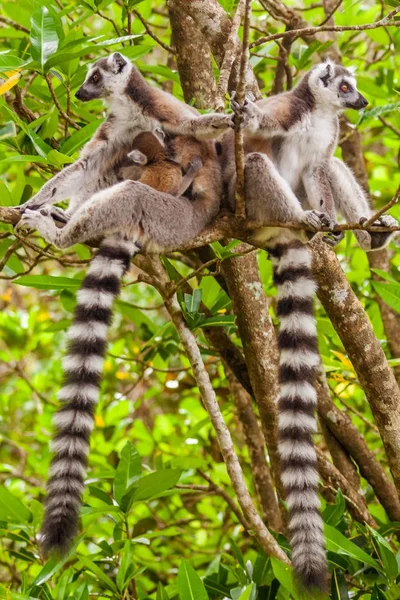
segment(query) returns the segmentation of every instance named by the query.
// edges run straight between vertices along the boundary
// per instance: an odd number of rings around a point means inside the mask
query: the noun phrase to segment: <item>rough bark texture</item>
[[[319,287],[318,296],[342,341],[357,374],[372,409],[386,452],[390,468],[398,491],[400,491],[400,437],[398,433],[400,429],[400,392],[393,373],[381,348],[374,334],[366,313],[347,280],[335,255],[322,240],[316,240],[311,243],[313,251],[313,261],[314,273]]]
[[[318,469],[321,476],[328,485],[336,490],[340,488],[345,498],[348,505],[357,521],[368,523],[371,527],[377,528],[377,525],[365,506],[363,499],[357,492],[343,475],[333,464],[328,461],[322,451],[317,448],[317,453]]]
[[[283,492],[280,479],[279,457],[277,447],[277,412],[276,401],[278,393],[277,372],[277,360],[278,354],[275,334],[261,281],[256,256],[250,254],[225,261],[221,268],[226,281],[236,317],[252,387],[258,407],[272,468],[273,477],[279,493],[283,498]],[[243,251],[247,246],[243,245],[236,248],[237,253]]]
[[[256,416],[253,409],[252,400],[250,396],[243,388],[238,381],[229,367],[225,364],[225,371],[227,378],[229,387],[239,421],[242,427],[245,441],[248,448],[252,475],[263,517],[264,523],[277,532],[282,530],[282,522],[270,472],[266,460],[266,454],[265,441]]]
[[[180,7],[180,9],[190,15],[208,41],[217,64],[221,66],[224,58],[226,46],[231,28],[231,22],[222,6],[215,0],[198,0],[189,2],[186,0],[175,0]],[[228,91],[236,90],[239,76],[240,64],[240,58],[234,61],[231,75],[229,80]],[[248,89],[252,91],[256,98],[260,98],[261,96],[256,79],[252,71],[249,71]]]
[[[168,7],[172,32],[172,42],[176,50],[176,59],[186,103],[194,100],[197,108],[204,109],[209,108],[214,105],[217,90],[212,68],[210,46],[191,17],[181,12],[179,1],[175,0],[168,0]]]
[[[385,509],[391,521],[399,521],[400,515],[400,502],[395,487],[390,479],[386,474],[374,454],[368,447],[362,435],[346,413],[339,410],[332,401],[330,397],[329,390],[326,390],[323,380],[318,386],[318,409],[321,422],[323,422],[335,438],[358,465],[361,475],[366,479],[373,489],[377,498]]]

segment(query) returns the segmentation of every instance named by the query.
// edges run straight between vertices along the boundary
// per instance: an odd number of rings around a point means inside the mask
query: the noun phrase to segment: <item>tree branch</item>
[[[168,288],[169,281],[161,265],[159,258],[146,261],[151,275],[155,278],[156,285],[164,299],[166,307],[174,324],[181,342],[192,367],[193,374],[200,391],[203,402],[212,422],[231,482],[244,515],[252,529],[257,540],[262,548],[270,556],[274,556],[287,564],[291,562],[266,527],[255,508],[245,483],[243,473],[231,439],[229,431],[225,423],[207,372],[204,365],[195,337],[186,324],[176,296],[168,297],[165,293]]]
[[[258,39],[250,44],[249,48],[257,47],[271,41],[288,37],[296,38],[316,34],[321,32],[330,31],[340,32],[347,31],[366,31],[388,26],[400,27],[400,21],[391,20],[400,10],[400,6],[389,13],[383,18],[373,23],[369,24],[349,26],[328,26],[310,27],[268,35]]]

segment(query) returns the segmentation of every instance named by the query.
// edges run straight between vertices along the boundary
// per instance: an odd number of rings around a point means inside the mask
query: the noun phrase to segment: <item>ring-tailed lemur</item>
[[[72,325],[68,333],[69,345],[64,364],[65,381],[59,395],[62,406],[55,417],[56,434],[53,443],[54,455],[51,466],[45,515],[42,530],[42,545],[46,553],[55,550],[62,553],[70,546],[77,532],[93,417],[98,398],[103,359],[105,354],[107,329],[111,319],[113,299],[119,294],[121,279],[128,268],[132,257],[144,245],[154,250],[178,246],[194,238],[219,211],[222,181],[214,143],[206,139],[230,127],[230,117],[223,115],[203,115],[164,92],[148,85],[131,62],[117,52],[109,57],[98,60],[91,68],[76,97],[84,101],[99,98],[105,99],[109,107],[109,116],[82,151],[80,159],[48,181],[34,197],[21,207],[22,216],[17,228],[36,229],[49,242],[60,248],[95,239],[104,238],[77,295],[77,304]],[[119,173],[128,153],[135,149],[135,138],[144,131],[156,132],[161,128],[168,135],[168,150],[186,173],[200,159],[202,166],[194,175],[189,198],[158,191],[138,181],[119,181]],[[57,229],[52,216],[52,204],[69,198],[68,221],[63,229]]]
[[[301,220],[304,211],[299,198],[308,200],[308,205],[325,213],[331,226],[335,224],[335,206],[351,223],[371,215],[366,198],[347,167],[333,157],[339,129],[338,115],[344,108],[363,109],[368,103],[357,90],[355,78],[350,71],[329,61],[312,68],[293,90],[255,103],[247,102],[242,108],[233,100],[231,108],[242,117],[247,156],[245,174],[247,216],[260,222],[276,221],[287,222]],[[292,545],[292,560],[299,584],[307,589],[324,589],[327,581],[327,570],[322,519],[319,512],[318,476],[312,436],[316,428],[315,411],[317,398],[313,383],[315,372],[320,362],[315,321],[313,315],[313,300],[316,290],[312,274],[310,253],[300,240],[302,235],[294,231],[266,228],[255,232],[255,238],[267,248],[274,264],[274,278],[278,292],[277,314],[280,320],[279,344],[280,352],[278,416],[278,432],[283,482],[290,514],[288,527]],[[223,141],[222,162],[229,205],[233,206],[235,181],[232,133],[227,133]],[[390,239],[391,234],[356,232],[360,245],[367,250],[380,247]],[[390,226],[396,221],[387,215],[379,221]]]

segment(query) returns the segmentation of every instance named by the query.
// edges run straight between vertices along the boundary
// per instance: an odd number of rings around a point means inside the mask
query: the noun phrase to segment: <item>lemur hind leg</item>
[[[251,153],[246,157],[245,176],[246,200],[247,215],[249,219],[267,223],[276,222],[288,223],[293,222],[304,224],[311,231],[318,231],[323,224],[328,224],[324,213],[314,210],[303,210],[302,206],[288,184],[280,175],[269,158],[261,153]],[[284,235],[284,230],[280,228],[263,228],[261,235],[264,239],[270,239]],[[301,237],[307,242],[307,235],[299,231],[295,237],[292,232],[288,238]]]
[[[348,223],[361,223],[371,217],[371,210],[364,192],[356,181],[352,172],[343,162],[333,157],[329,164],[329,179],[336,206],[338,210],[344,217]],[[387,245],[395,232],[371,232],[356,230],[354,233],[361,248],[366,251],[377,250]],[[376,223],[377,225],[390,226],[398,225],[398,221],[389,215],[383,215]]]
[[[184,197],[178,198],[169,194],[159,192],[139,182],[125,181],[97,193],[73,214],[69,222],[61,229],[57,228],[48,207],[35,211],[26,209],[16,229],[35,229],[49,242],[60,248],[66,248],[76,244],[118,233],[136,241],[151,242],[154,248],[169,248],[189,241],[206,225],[194,217],[194,204]]]

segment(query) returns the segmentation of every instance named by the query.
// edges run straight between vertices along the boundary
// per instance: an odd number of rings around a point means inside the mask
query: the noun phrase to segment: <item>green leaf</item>
[[[32,587],[41,585],[48,580],[63,567],[66,562],[70,559],[71,555],[75,553],[75,547],[69,553],[61,559],[58,557],[51,557],[46,563],[40,572],[34,580],[32,584]]]
[[[141,459],[139,454],[131,442],[128,441],[121,452],[120,460],[115,474],[114,483],[114,494],[115,498],[120,505],[122,498],[134,481],[135,481],[140,477],[142,470]]]
[[[349,598],[346,581],[344,576],[342,572],[334,568],[331,579],[331,588],[332,600],[349,600]]]
[[[9,121],[0,126],[0,140],[6,139],[10,137],[15,137],[16,135],[16,129],[15,124],[13,121]]]
[[[255,600],[257,593],[257,588],[255,584],[251,583],[242,593],[239,598],[239,600]]]
[[[169,597],[165,589],[161,583],[159,582],[157,587],[157,591],[156,600],[169,600]]]
[[[372,595],[371,596],[371,600],[388,600],[388,596],[379,588],[378,588],[377,584],[375,584]]]
[[[28,63],[18,57],[8,54],[0,54],[0,72],[11,71],[21,68]]]
[[[124,592],[131,579],[129,575],[130,567],[134,568],[132,564],[133,558],[132,544],[128,539],[125,543],[122,553],[121,563],[116,578],[116,582],[118,587],[121,592]]]
[[[181,474],[181,470],[170,469],[168,470],[160,470],[143,477],[139,480],[138,487],[133,497],[134,502],[146,500],[155,496],[175,486],[179,479]]]
[[[376,119],[380,116],[394,111],[400,112],[400,102],[395,103],[390,103],[380,106],[374,108],[370,110],[365,110],[361,116],[359,124],[364,123],[369,120]]]
[[[199,326],[201,328],[207,327],[224,326],[235,326],[235,315],[217,315],[212,317],[207,318],[202,321]]]
[[[396,556],[393,551],[390,545],[384,537],[380,533],[373,529],[369,526],[367,526],[370,534],[377,544],[378,546],[378,551],[384,566],[384,570],[387,577],[391,580],[395,579],[399,573],[399,566],[397,562]]]
[[[38,61],[42,69],[42,71],[48,58],[56,52],[58,48],[62,30],[62,25],[58,18],[51,12],[50,12],[46,6],[43,6],[31,15],[31,32],[30,36],[31,48],[31,55],[33,60]]]
[[[104,569],[100,567],[88,558],[80,556],[78,558],[80,564],[83,568],[91,573],[99,580],[103,583],[105,587],[111,591],[119,597],[118,590],[117,586],[114,583],[104,572]]]
[[[60,152],[67,155],[71,155],[78,150],[80,150],[85,143],[90,140],[102,122],[103,121],[99,119],[90,123],[72,135],[61,143],[59,148]]]
[[[189,561],[183,559],[180,566],[177,579],[179,594],[181,600],[208,600],[208,595],[203,583]]]
[[[400,313],[400,284],[389,283],[375,282],[373,280],[372,285],[375,290],[388,306]]]
[[[194,313],[198,313],[200,307],[202,295],[202,289],[194,289],[192,295],[184,293],[184,300],[186,309],[189,314]]]
[[[327,547],[328,550],[346,555],[365,563],[379,571],[380,567],[376,560],[352,542],[332,526],[325,524],[325,532]]]
[[[54,290],[61,290],[71,288],[78,288],[82,282],[82,280],[64,277],[59,277],[47,275],[26,275],[16,279],[13,283],[20,285],[39,289]]]
[[[274,575],[284,589],[289,592],[293,596],[295,600],[300,600],[293,583],[293,571],[290,566],[285,564],[276,558],[271,557],[271,563]]]
[[[0,489],[0,521],[6,521],[10,520],[21,524],[29,522],[31,515],[30,511],[24,506],[20,500],[16,497],[3,485]]]

